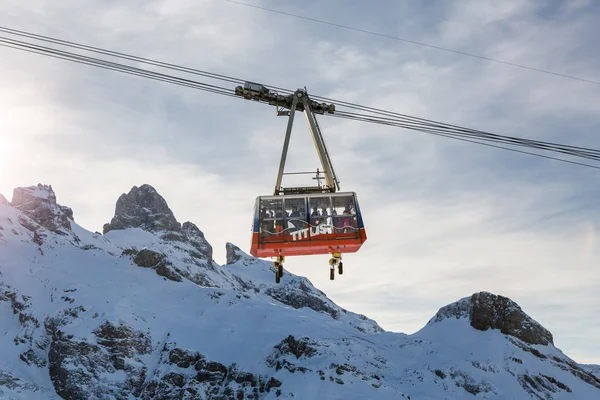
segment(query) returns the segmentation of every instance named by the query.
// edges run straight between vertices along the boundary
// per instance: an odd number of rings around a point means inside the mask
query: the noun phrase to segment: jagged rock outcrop
[[[115,215],[110,222],[104,225],[103,233],[105,234],[113,230],[132,228],[138,228],[155,233],[159,233],[160,238],[166,241],[184,242],[194,249],[189,251],[190,255],[198,259],[208,260],[207,265],[212,264],[213,251],[212,247],[205,238],[201,230],[192,222],[179,223],[170,209],[165,199],[150,185],[145,184],[139,187],[134,186],[128,194],[122,194],[117,201]]]
[[[471,316],[471,326],[478,330],[499,329],[502,333],[517,337],[527,343],[544,345],[553,344],[553,338],[550,332],[522,311],[522,309],[514,302],[506,297],[494,295],[490,293],[481,292],[473,295],[471,298],[472,305]]]
[[[153,234],[159,241],[151,240],[147,243],[139,243],[131,247],[122,247],[122,256],[129,256],[135,264],[141,267],[153,269],[157,274],[167,279],[180,282],[187,279],[201,286],[208,287],[217,287],[222,275],[213,259],[213,249],[206,239],[202,231],[194,224],[186,221],[182,226],[175,218],[166,201],[152,186],[146,184],[139,187],[133,187],[129,193],[121,195],[116,204],[116,212],[110,223],[104,225],[104,232],[110,238],[111,231],[129,228],[135,228],[144,230]]]
[[[203,257],[205,257],[212,261],[213,257],[213,251],[212,247],[205,238],[203,232],[194,224],[190,222],[184,222],[182,226],[182,232],[185,236],[186,242],[193,246],[199,253]]]
[[[139,396],[146,377],[147,368],[141,358],[152,350],[150,337],[142,332],[137,332],[124,323],[116,324],[106,321],[93,332],[93,340],[75,338],[71,335],[66,335],[58,329],[51,332],[52,340],[48,355],[49,373],[57,394],[66,399],[76,399],[105,398],[110,395],[120,398],[126,398],[130,396]],[[105,377],[118,373],[122,374],[125,378],[121,383],[107,381]]]
[[[530,317],[513,301],[505,297],[485,292],[474,293],[470,298],[465,298],[440,309],[428,324],[441,321],[446,318],[468,318],[472,327],[479,330],[496,329],[505,334],[513,336],[527,343],[544,345],[553,344],[553,338],[550,332]]]
[[[24,397],[32,394],[43,394],[44,397],[50,399],[55,399],[54,390],[50,390],[49,388],[43,388],[36,385],[21,377],[17,377],[13,371],[0,370],[0,398],[3,398],[4,394],[3,387],[21,396],[18,397],[8,397],[11,399],[21,398],[25,399],[30,397]]]
[[[123,251],[123,255],[133,256],[133,262],[140,267],[153,269],[158,275],[170,280],[180,282],[184,279],[178,274],[174,269],[171,263],[167,259],[166,255],[147,249],[143,249],[139,251],[130,249]]]
[[[110,223],[104,225],[103,233],[118,229],[135,228],[140,228],[149,231],[181,231],[181,225],[176,219],[164,198],[150,185],[145,184],[139,187],[134,186],[129,193],[121,195],[118,200],[116,206],[115,214]]]
[[[290,335],[274,347],[278,350],[280,355],[288,354],[292,354],[298,359],[301,357],[310,357],[317,353],[317,349],[314,347],[315,343],[313,343],[306,337],[297,340],[294,336]]]
[[[272,377],[240,370],[235,363],[230,365],[208,360],[206,356],[200,353],[175,347],[169,350],[172,344],[168,342],[162,350],[161,364],[154,374],[144,385],[143,391],[139,394],[141,399],[199,399],[203,398],[218,399],[258,399],[273,391],[278,398],[281,394],[282,382]]]
[[[297,340],[294,336],[290,335],[289,336],[276,345],[271,355],[267,358],[266,363],[269,366],[278,370],[283,368],[292,373],[298,372],[305,373],[310,369],[298,364],[296,360],[304,360],[312,357],[318,354],[318,343],[309,339],[308,337],[303,337]]]
[[[61,234],[71,230],[69,219],[73,220],[73,213],[70,208],[57,204],[56,196],[51,186],[39,184],[37,186],[23,187],[14,189],[11,206],[22,212],[38,224],[47,229],[53,232]]]
[[[282,303],[297,309],[306,307],[318,312],[325,312],[335,319],[339,319],[341,313],[346,311],[332,304],[324,294],[313,287],[308,285],[304,278],[297,278],[286,284],[280,286],[266,289],[265,293]]]
[[[239,247],[227,241],[226,246],[226,264],[232,264],[241,260],[246,257],[250,257],[242,251]]]

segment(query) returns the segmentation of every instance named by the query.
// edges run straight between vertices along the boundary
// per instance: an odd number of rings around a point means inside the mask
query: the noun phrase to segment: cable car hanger
[[[299,89],[289,95],[281,95],[260,84],[245,81],[244,86],[235,87],[235,94],[246,99],[267,103],[276,107],[278,116],[288,116],[288,121],[280,163],[273,196],[259,196],[256,201],[251,252],[254,257],[276,257],[274,264],[277,284],[283,275],[283,263],[286,256],[292,256],[330,253],[330,280],[334,279],[336,266],[339,274],[343,274],[342,252],[356,252],[366,240],[366,234],[355,192],[335,193],[341,188],[315,114],[335,113],[335,104],[321,103],[310,99],[306,89]],[[300,174],[310,174],[314,172],[303,172],[285,173],[285,165],[296,111],[304,112],[323,171],[317,170],[314,179],[318,181],[316,186],[282,187],[283,175]]]
[[[288,121],[281,159],[275,187],[274,195],[287,194],[302,194],[332,192],[339,190],[339,181],[336,175],[319,126],[315,114],[334,113],[336,108],[333,104],[321,103],[311,100],[308,95],[306,88],[300,89],[289,95],[281,95],[268,89],[263,85],[246,81],[244,87],[238,86],[235,90],[236,94],[250,100],[266,102],[277,107],[277,116],[288,116]],[[282,182],[292,129],[296,111],[304,111],[323,170],[322,172],[325,176],[325,186],[282,188]]]

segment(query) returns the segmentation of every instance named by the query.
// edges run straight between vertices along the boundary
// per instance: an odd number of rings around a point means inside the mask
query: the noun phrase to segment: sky
[[[409,334],[421,329],[440,307],[481,290],[508,296],[554,334],[556,346],[578,362],[600,364],[600,303],[598,179],[600,171],[391,127],[324,117],[319,119],[342,189],[357,193],[369,239],[358,253],[344,255],[344,275],[329,282],[328,256],[287,258],[286,269],[307,277],[341,307],[370,316],[385,329]],[[599,84],[578,81],[295,18],[221,0],[183,1],[65,1],[58,2],[4,0],[0,5],[0,25],[290,89],[307,86],[309,93],[501,134],[597,148]],[[41,183],[53,185],[59,203],[73,208],[75,220],[89,231],[99,231],[113,216],[117,198],[135,185],[150,184],[165,198],[179,222],[192,221],[206,234],[218,263],[225,263],[225,242],[231,242],[249,252],[252,215],[255,197],[272,194],[287,122],[273,107],[0,47],[0,193],[11,200],[13,188]],[[376,2],[242,0],[247,3],[599,82],[598,43],[600,5],[590,1],[544,2],[509,0],[501,2],[466,0],[459,2],[382,0]],[[315,170],[319,165],[304,118],[296,118],[287,166],[292,170]]]

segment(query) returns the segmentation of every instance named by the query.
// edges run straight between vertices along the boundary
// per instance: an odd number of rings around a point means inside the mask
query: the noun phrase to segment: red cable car
[[[352,253],[358,251],[367,238],[355,192],[308,195],[262,196],[257,198],[255,208],[251,254],[256,257],[275,257],[279,255],[286,256],[343,253]]]
[[[366,236],[362,216],[355,192],[336,192],[339,187],[339,182],[335,173],[319,126],[315,114],[334,113],[336,108],[333,104],[319,103],[310,99],[305,89],[299,89],[291,95],[280,95],[259,84],[247,82],[244,87],[238,86],[234,93],[247,99],[268,103],[277,106],[278,110],[277,114],[289,117],[277,181],[273,195],[257,197],[255,207],[253,225],[252,243],[250,253],[256,257],[276,257],[274,264],[277,284],[283,275],[283,263],[286,256],[293,256],[323,254],[331,254],[330,265],[330,280],[334,279],[336,266],[340,274],[343,274],[342,252],[349,253],[358,251],[366,240]],[[294,119],[295,111],[303,111],[307,117],[308,123],[323,170],[316,173],[317,186],[285,188],[281,186],[284,173],[285,163]],[[325,184],[321,186],[321,180],[325,180]],[[290,173],[294,174],[310,174],[308,173]]]

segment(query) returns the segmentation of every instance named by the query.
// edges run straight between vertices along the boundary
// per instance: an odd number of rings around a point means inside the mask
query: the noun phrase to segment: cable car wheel
[[[336,251],[332,253],[332,259],[331,257],[329,261],[330,267],[330,280],[334,280],[336,265],[338,268],[338,272],[341,276],[343,273],[343,264],[341,260],[342,256],[340,251]]]
[[[276,261],[272,262],[275,269],[276,281],[276,283],[280,283],[280,280],[283,276],[283,264],[285,260],[284,256],[280,254],[280,255],[277,256]]]

